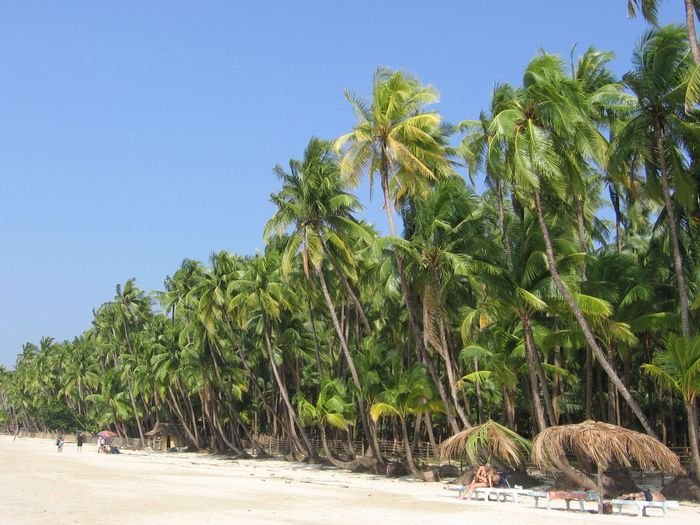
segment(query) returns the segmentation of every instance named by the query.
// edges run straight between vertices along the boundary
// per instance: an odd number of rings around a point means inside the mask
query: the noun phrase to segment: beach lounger
[[[622,514],[623,507],[634,507],[637,511],[636,516],[648,516],[647,511],[648,508],[660,508],[664,517],[668,508],[678,508],[679,504],[678,501],[671,500],[663,501],[630,500],[626,499],[612,499],[611,503],[614,509],[617,509],[617,514]]]
[[[566,510],[571,510],[570,502],[574,501],[579,502],[579,511],[585,511],[585,501],[592,501],[592,496],[586,492],[576,492],[554,491],[547,492],[539,491],[530,491],[529,495],[535,499],[535,507],[538,508],[539,499],[544,499],[546,503],[546,510],[552,510],[552,502],[556,500],[564,500],[566,505]]]
[[[474,489],[470,498],[479,500],[481,495],[485,501],[493,501],[490,495],[495,495],[495,501],[507,502],[510,499],[514,503],[518,503],[519,496],[525,495],[529,496],[531,491],[520,488],[495,488],[482,487]]]

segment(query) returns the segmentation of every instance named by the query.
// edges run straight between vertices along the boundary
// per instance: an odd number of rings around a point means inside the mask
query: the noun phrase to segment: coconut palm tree
[[[526,69],[523,89],[518,92],[509,108],[502,111],[493,119],[490,148],[505,144],[509,176],[514,190],[520,201],[532,207],[542,233],[549,270],[557,289],[573,314],[597,360],[621,393],[647,432],[655,435],[645,415],[608,362],[598,344],[584,313],[558,271],[550,230],[545,215],[547,205],[558,206],[564,199],[567,186],[561,167],[562,163],[556,144],[561,137],[565,137],[567,143],[577,143],[575,137],[588,135],[593,123],[585,111],[576,104],[575,88],[563,73],[563,65],[560,58],[544,54],[532,60]],[[605,305],[599,303],[602,315],[606,314]],[[580,145],[583,150],[587,147],[584,140]]]
[[[399,419],[406,458],[410,471],[418,478],[424,480],[428,479],[416,466],[409,437],[407,420],[411,416],[417,416],[425,413],[438,412],[445,410],[441,403],[433,401],[433,392],[432,387],[425,371],[420,365],[415,365],[409,370],[400,368],[396,371],[392,384],[379,394],[378,401],[371,406],[370,412],[374,422],[383,416],[391,416]]]
[[[695,19],[700,17],[700,0],[683,0],[684,4],[686,21],[686,30],[689,43],[692,53],[696,65],[700,65],[700,47],[698,44],[697,34],[695,26]],[[640,11],[644,19],[656,26],[658,23],[658,6],[661,0],[627,0],[628,11],[628,15],[632,17],[636,16],[637,11]]]
[[[698,428],[698,418],[696,401],[700,393],[700,335],[689,339],[677,336],[670,336],[666,341],[665,348],[655,354],[653,363],[643,365],[644,371],[663,387],[671,390],[682,397],[687,412],[689,445],[696,478],[700,480],[700,460]]]
[[[253,324],[257,333],[261,333],[269,364],[289,417],[290,436],[295,435],[294,427],[296,427],[304,442],[307,455],[313,459],[317,459],[317,453],[292,404],[288,389],[282,378],[278,363],[279,359],[273,347],[273,337],[283,310],[289,303],[285,291],[285,287],[281,279],[280,254],[270,247],[265,254],[259,254],[247,260],[239,277],[231,283],[231,298],[227,309],[233,313],[241,328],[246,328],[249,324]]]
[[[684,270],[683,254],[681,249],[677,206],[692,207],[696,190],[685,165],[686,156],[697,140],[697,134],[700,127],[696,121],[689,121],[685,113],[682,91],[688,80],[689,65],[683,31],[679,26],[670,26],[645,33],[633,55],[634,70],[624,76],[624,81],[638,98],[638,111],[618,133],[612,146],[610,162],[613,167],[620,165],[636,154],[641,155],[646,164],[647,189],[651,195],[662,201],[666,218],[672,257],[679,297],[679,306],[684,337],[689,338],[692,332],[689,311],[689,291]]]
[[[369,104],[352,94],[346,92],[346,97],[355,110],[358,121],[353,131],[338,138],[333,145],[335,149],[343,152],[340,163],[341,175],[347,178],[355,186],[365,172],[372,187],[375,176],[379,176],[383,199],[391,236],[397,238],[398,234],[394,219],[395,206],[411,195],[425,194],[431,184],[441,178],[451,174],[440,116],[435,111],[426,111],[425,106],[439,101],[437,93],[431,86],[424,86],[415,78],[402,72],[395,72],[385,68],[379,68],[374,75],[372,99]],[[416,346],[425,353],[417,312],[410,292],[401,257],[397,253],[396,260],[403,294],[408,310],[410,327],[416,340]]]
[[[311,423],[317,425],[320,431],[322,447],[327,458],[333,465],[342,468],[348,468],[350,464],[336,458],[329,448],[327,437],[327,427],[329,427],[348,432],[353,423],[354,415],[354,405],[347,401],[347,395],[346,390],[342,382],[336,379],[326,379],[322,381],[318,398],[314,404],[305,399],[301,400],[299,409],[300,419],[305,423]]]
[[[295,230],[286,238],[282,261],[282,270],[287,275],[291,269],[291,259],[300,254],[305,277],[310,280],[310,271],[316,277],[358,396],[357,400],[361,419],[370,444],[374,444],[362,395],[362,386],[352,355],[324,274],[323,265],[324,260],[329,260],[333,268],[351,297],[368,331],[369,324],[362,306],[332,252],[340,254],[340,258],[352,267],[354,263],[351,247],[347,240],[353,234],[367,236],[352,214],[361,206],[356,197],[345,192],[336,160],[333,156],[328,143],[312,138],[307,147],[302,161],[290,161],[291,173],[287,173],[278,166],[275,171],[283,182],[282,190],[270,198],[277,206],[277,211],[266,225],[265,234],[268,238],[274,229],[279,236],[291,226]],[[381,462],[379,450],[374,450],[375,455]]]

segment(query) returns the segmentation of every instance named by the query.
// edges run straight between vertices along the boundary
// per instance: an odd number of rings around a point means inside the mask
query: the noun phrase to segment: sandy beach
[[[204,454],[127,452],[117,455],[98,455],[94,445],[86,445],[80,454],[74,443],[68,443],[59,455],[53,441],[0,435],[0,523],[7,525],[52,524],[220,524],[243,523],[266,524],[355,524],[359,523],[406,524],[450,524],[472,522],[527,525],[542,525],[560,523],[636,523],[640,518],[629,516],[600,516],[588,513],[535,509],[529,497],[517,504],[509,503],[462,501],[443,483],[425,483],[408,479],[388,479],[378,476],[348,473],[332,468],[273,460],[231,460]],[[690,525],[700,522],[700,506],[684,504],[664,518],[658,513],[643,520],[668,520],[677,525]]]

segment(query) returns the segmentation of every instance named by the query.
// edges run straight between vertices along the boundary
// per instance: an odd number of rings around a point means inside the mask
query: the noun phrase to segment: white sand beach
[[[421,524],[497,523],[501,525],[543,525],[559,523],[633,524],[640,520],[681,525],[694,525],[700,522],[700,505],[683,504],[663,519],[658,511],[648,518],[535,509],[530,497],[516,503],[462,501],[442,483],[429,483],[346,472],[333,468],[271,460],[229,460],[203,454],[128,452],[117,455],[97,455],[95,445],[86,445],[80,454],[70,441],[60,455],[50,440],[0,436],[0,523],[5,525],[64,524],[231,524],[235,523],[276,524]]]

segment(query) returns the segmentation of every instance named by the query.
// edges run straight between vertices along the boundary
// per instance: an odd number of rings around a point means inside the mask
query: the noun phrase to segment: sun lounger
[[[671,500],[663,501],[631,500],[625,499],[612,499],[611,503],[614,509],[616,508],[618,514],[622,514],[623,507],[634,507],[637,511],[636,516],[647,516],[647,508],[661,508],[664,517],[666,514],[666,510],[670,508],[678,508],[679,504],[678,501]]]
[[[479,500],[481,495],[485,501],[491,501],[491,494],[495,495],[495,501],[507,502],[509,499],[514,503],[518,503],[519,496],[524,495],[530,495],[531,491],[520,488],[497,488],[482,487],[474,489],[470,498]]]
[[[538,508],[538,503],[540,498],[545,499],[547,511],[552,509],[552,502],[556,500],[563,500],[566,504],[566,510],[571,510],[570,505],[572,501],[577,501],[581,511],[585,511],[585,502],[591,500],[591,496],[586,492],[575,492],[553,491],[548,492],[534,491],[530,491],[529,495],[535,499],[535,507]]]

